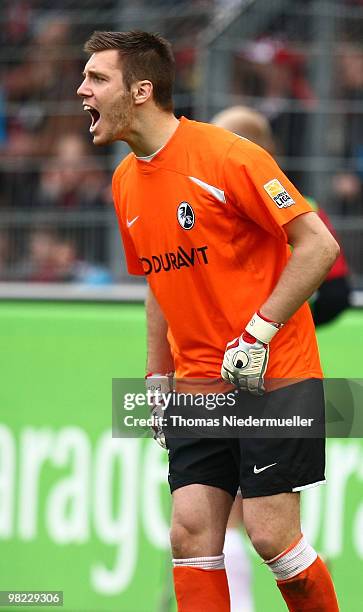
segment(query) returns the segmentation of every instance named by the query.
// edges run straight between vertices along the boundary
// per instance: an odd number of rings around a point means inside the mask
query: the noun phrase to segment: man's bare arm
[[[293,248],[292,254],[275,288],[267,300],[260,308],[260,313],[272,321],[281,322],[286,322],[303,303],[312,295],[322,282],[339,254],[339,245],[316,213],[310,212],[299,216],[284,226],[289,242]]]
[[[147,330],[147,372],[162,374],[174,371],[174,365],[167,336],[168,326],[164,316],[157,301],[150,288],[148,290],[145,306],[146,306]]]
[[[289,222],[285,227],[289,242],[293,247],[293,251],[284,269],[276,286],[267,300],[252,317],[241,336],[228,343],[224,356],[221,372],[223,378],[239,387],[257,395],[264,393],[264,376],[268,362],[268,350],[267,346],[279,329],[278,323],[285,323],[294,313],[313,293],[320,285],[339,253],[339,246],[324,224],[315,213],[306,213]]]

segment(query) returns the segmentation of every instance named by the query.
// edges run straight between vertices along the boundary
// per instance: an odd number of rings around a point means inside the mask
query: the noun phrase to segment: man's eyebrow
[[[87,75],[88,74],[92,76],[98,76],[105,77],[106,79],[107,75],[104,73],[102,73],[96,70],[90,69],[86,71],[81,72],[83,73],[82,74],[85,78]]]

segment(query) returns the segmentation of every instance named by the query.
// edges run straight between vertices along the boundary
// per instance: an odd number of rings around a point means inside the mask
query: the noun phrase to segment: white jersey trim
[[[153,158],[167,145],[164,145],[161,147],[156,151],[152,154],[147,156],[136,156],[135,154],[136,159],[143,162],[149,162],[153,160]]]
[[[195,177],[189,176],[188,178],[194,182],[214,196],[217,200],[225,204],[226,203],[226,199],[224,191],[201,180]]]

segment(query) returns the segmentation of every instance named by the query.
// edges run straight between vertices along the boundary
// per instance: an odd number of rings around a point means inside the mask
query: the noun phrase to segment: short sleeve
[[[122,217],[121,210],[121,206],[119,190],[119,181],[116,170],[114,174],[112,182],[112,192],[115,209],[121,236],[125,257],[128,273],[134,275],[140,275],[144,276],[144,272],[140,261],[136,253],[134,245],[126,224]]]
[[[243,138],[238,138],[231,146],[226,156],[223,169],[225,189],[228,200],[238,211],[242,215],[253,221],[268,232],[278,237],[287,239],[283,226],[298,216],[313,210],[309,204],[285,175],[271,156],[262,148]]]

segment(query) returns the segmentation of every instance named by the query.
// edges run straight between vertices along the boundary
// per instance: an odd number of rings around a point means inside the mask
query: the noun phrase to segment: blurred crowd
[[[359,41],[341,40],[336,46],[333,67],[333,77],[329,100],[320,100],[310,77],[314,58],[303,50],[301,44],[294,44],[282,38],[268,36],[242,44],[234,59],[233,93],[249,103],[267,117],[271,125],[277,144],[278,154],[289,159],[303,158],[308,149],[306,138],[311,138],[311,117],[321,104],[326,104],[329,115],[329,132],[326,136],[326,148],[327,160],[336,158],[337,170],[331,175],[331,187],[329,191],[329,207],[332,212],[345,215],[362,215],[363,211],[363,52],[363,45]],[[301,170],[289,172],[290,177],[299,186],[304,172],[302,163]],[[327,173],[332,164],[327,163]]]
[[[67,0],[3,0],[0,9],[0,213],[0,244],[0,280],[56,282],[113,282],[107,267],[109,260],[109,220],[113,214],[110,184],[116,154],[111,148],[93,149],[88,136],[89,118],[83,113],[75,92],[80,82],[85,59],[82,49],[84,42],[95,29],[115,29],[115,15],[123,16],[123,6],[141,15],[146,3],[136,1],[130,6],[115,0],[85,0],[78,2]],[[159,0],[147,5],[163,14],[165,34],[182,43],[175,49],[178,69],[176,90],[180,105],[180,114],[192,115],[191,94],[193,87],[194,46],[198,32],[213,16],[212,0],[176,1]],[[189,15],[182,9],[188,5],[193,10]],[[164,16],[171,8],[171,17],[167,21]],[[14,217],[21,210],[22,216]]]
[[[80,257],[76,237],[41,226],[27,233],[27,249],[24,257],[20,258],[13,269],[13,278],[19,281],[23,281],[43,283],[47,282],[73,282],[85,284],[102,285],[112,283],[111,273],[103,266],[85,261]],[[6,271],[7,257],[10,251],[9,234],[1,233],[0,238],[0,274],[6,280]]]
[[[18,280],[71,281],[86,277],[85,269],[106,270],[108,263],[107,232],[101,228],[95,238],[93,252],[86,248],[87,223],[91,213],[101,218],[112,215],[110,180],[116,154],[111,148],[93,149],[87,137],[89,118],[82,111],[75,95],[84,63],[82,45],[94,29],[114,29],[117,10],[122,16],[122,6],[140,14],[146,9],[160,14],[160,32],[172,40],[175,50],[177,68],[176,83],[176,115],[194,116],[194,95],[200,81],[200,70],[197,59],[198,37],[205,28],[228,11],[238,10],[241,0],[158,0],[148,3],[138,0],[131,5],[114,0],[87,0],[76,2],[69,0],[2,0],[0,11],[0,210],[7,213],[0,222],[0,280]],[[277,153],[287,159],[303,157],[309,118],[319,102],[312,75],[314,50],[310,49],[298,24],[291,28],[291,20],[286,18],[256,39],[242,42],[233,52],[233,75],[230,94],[237,103],[247,104],[262,112],[270,121],[277,144]],[[331,95],[340,104],[330,112],[329,155],[336,158],[338,170],[331,176],[330,210],[343,215],[361,215],[363,210],[362,190],[363,174],[363,131],[362,112],[363,84],[362,18],[354,28],[343,28],[334,53],[334,74]],[[9,220],[12,211],[25,211],[16,227]],[[363,5],[360,0],[346,0],[341,3],[353,9]],[[299,184],[302,174],[294,168],[291,173],[287,172]],[[134,27],[144,27],[141,19]],[[53,223],[48,219],[58,211]],[[39,251],[45,258],[39,263]]]
[[[105,270],[106,258],[106,234],[102,226],[97,232],[94,251],[90,261],[84,261],[82,219],[80,215],[86,211],[107,211],[111,205],[110,176],[105,155],[96,156],[87,139],[87,122],[81,111],[75,93],[83,67],[82,43],[95,28],[93,24],[77,22],[77,14],[72,11],[76,3],[56,0],[5,0],[0,7],[0,41],[0,209],[3,213],[0,228],[0,279],[48,282],[78,281],[111,282],[110,274]],[[92,9],[100,4],[91,0],[86,0],[79,8]],[[17,211],[27,212],[16,224],[13,218]],[[107,1],[102,3],[106,13],[115,3]],[[56,214],[57,209],[62,216],[49,219],[49,214]],[[104,28],[110,27],[110,21],[105,21]]]

